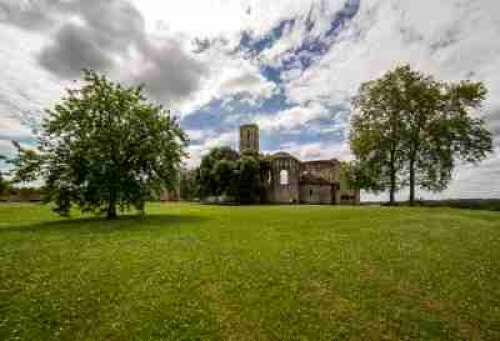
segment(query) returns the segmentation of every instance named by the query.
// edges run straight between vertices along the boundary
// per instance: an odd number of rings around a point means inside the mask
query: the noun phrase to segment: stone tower
[[[239,149],[240,153],[246,152],[250,152],[258,154],[259,152],[259,127],[255,124],[244,125],[240,126],[240,140]]]

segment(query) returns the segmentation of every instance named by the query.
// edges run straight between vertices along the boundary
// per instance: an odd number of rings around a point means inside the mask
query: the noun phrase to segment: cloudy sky
[[[257,122],[261,129],[261,145],[264,152],[285,150],[305,159],[331,158],[348,159],[350,154],[346,139],[350,112],[350,99],[362,82],[375,78],[399,63],[410,63],[416,68],[445,80],[471,79],[485,81],[490,94],[481,114],[495,136],[495,145],[500,148],[500,1],[496,0],[248,0],[155,0],[0,0],[0,154],[12,154],[10,140],[15,139],[28,145],[33,143],[32,129],[39,123],[44,107],[50,107],[63,94],[64,88],[73,85],[83,67],[91,67],[108,74],[111,78],[130,84],[144,83],[151,98],[172,109],[191,138],[189,166],[195,165],[204,152],[216,145],[237,146],[237,128],[241,123]],[[462,166],[457,169],[455,180],[441,197],[500,197],[500,155],[498,151],[489,159],[477,166]]]

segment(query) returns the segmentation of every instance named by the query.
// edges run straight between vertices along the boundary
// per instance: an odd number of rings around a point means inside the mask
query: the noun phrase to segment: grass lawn
[[[0,340],[117,340],[461,340],[500,340],[500,213],[440,208],[414,208],[303,206],[220,207],[185,204],[150,204],[147,218],[123,217],[116,221],[81,217],[68,220],[56,217],[47,207],[31,204],[0,204]]]

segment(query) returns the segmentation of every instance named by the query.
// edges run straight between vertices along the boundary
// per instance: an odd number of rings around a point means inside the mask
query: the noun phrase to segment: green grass
[[[115,221],[84,217],[67,220],[54,216],[47,207],[31,204],[0,204],[0,340],[121,340],[500,340],[500,213],[439,208],[391,208],[383,207],[285,206],[236,207],[180,204],[150,204],[147,218],[128,216]]]

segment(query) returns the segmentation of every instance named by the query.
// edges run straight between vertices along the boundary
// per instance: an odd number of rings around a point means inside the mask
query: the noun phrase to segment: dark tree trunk
[[[391,174],[390,185],[390,194],[389,203],[391,206],[395,204],[395,200],[396,184],[396,177],[394,173]]]
[[[106,219],[115,219],[117,218],[116,205],[116,193],[113,191],[111,191],[108,204]]]
[[[389,205],[393,206],[395,203],[396,183],[396,178],[395,153],[394,149],[391,153],[390,175],[390,192]]]
[[[410,184],[409,183],[410,188],[410,193],[409,200],[410,206],[414,206],[415,200],[415,161],[416,160],[412,159],[410,161],[410,170],[409,168],[410,176],[410,180],[409,178]]]
[[[108,207],[107,214],[106,218],[111,220],[112,219],[116,219],[117,217],[116,208],[115,204],[113,204],[109,203]]]

